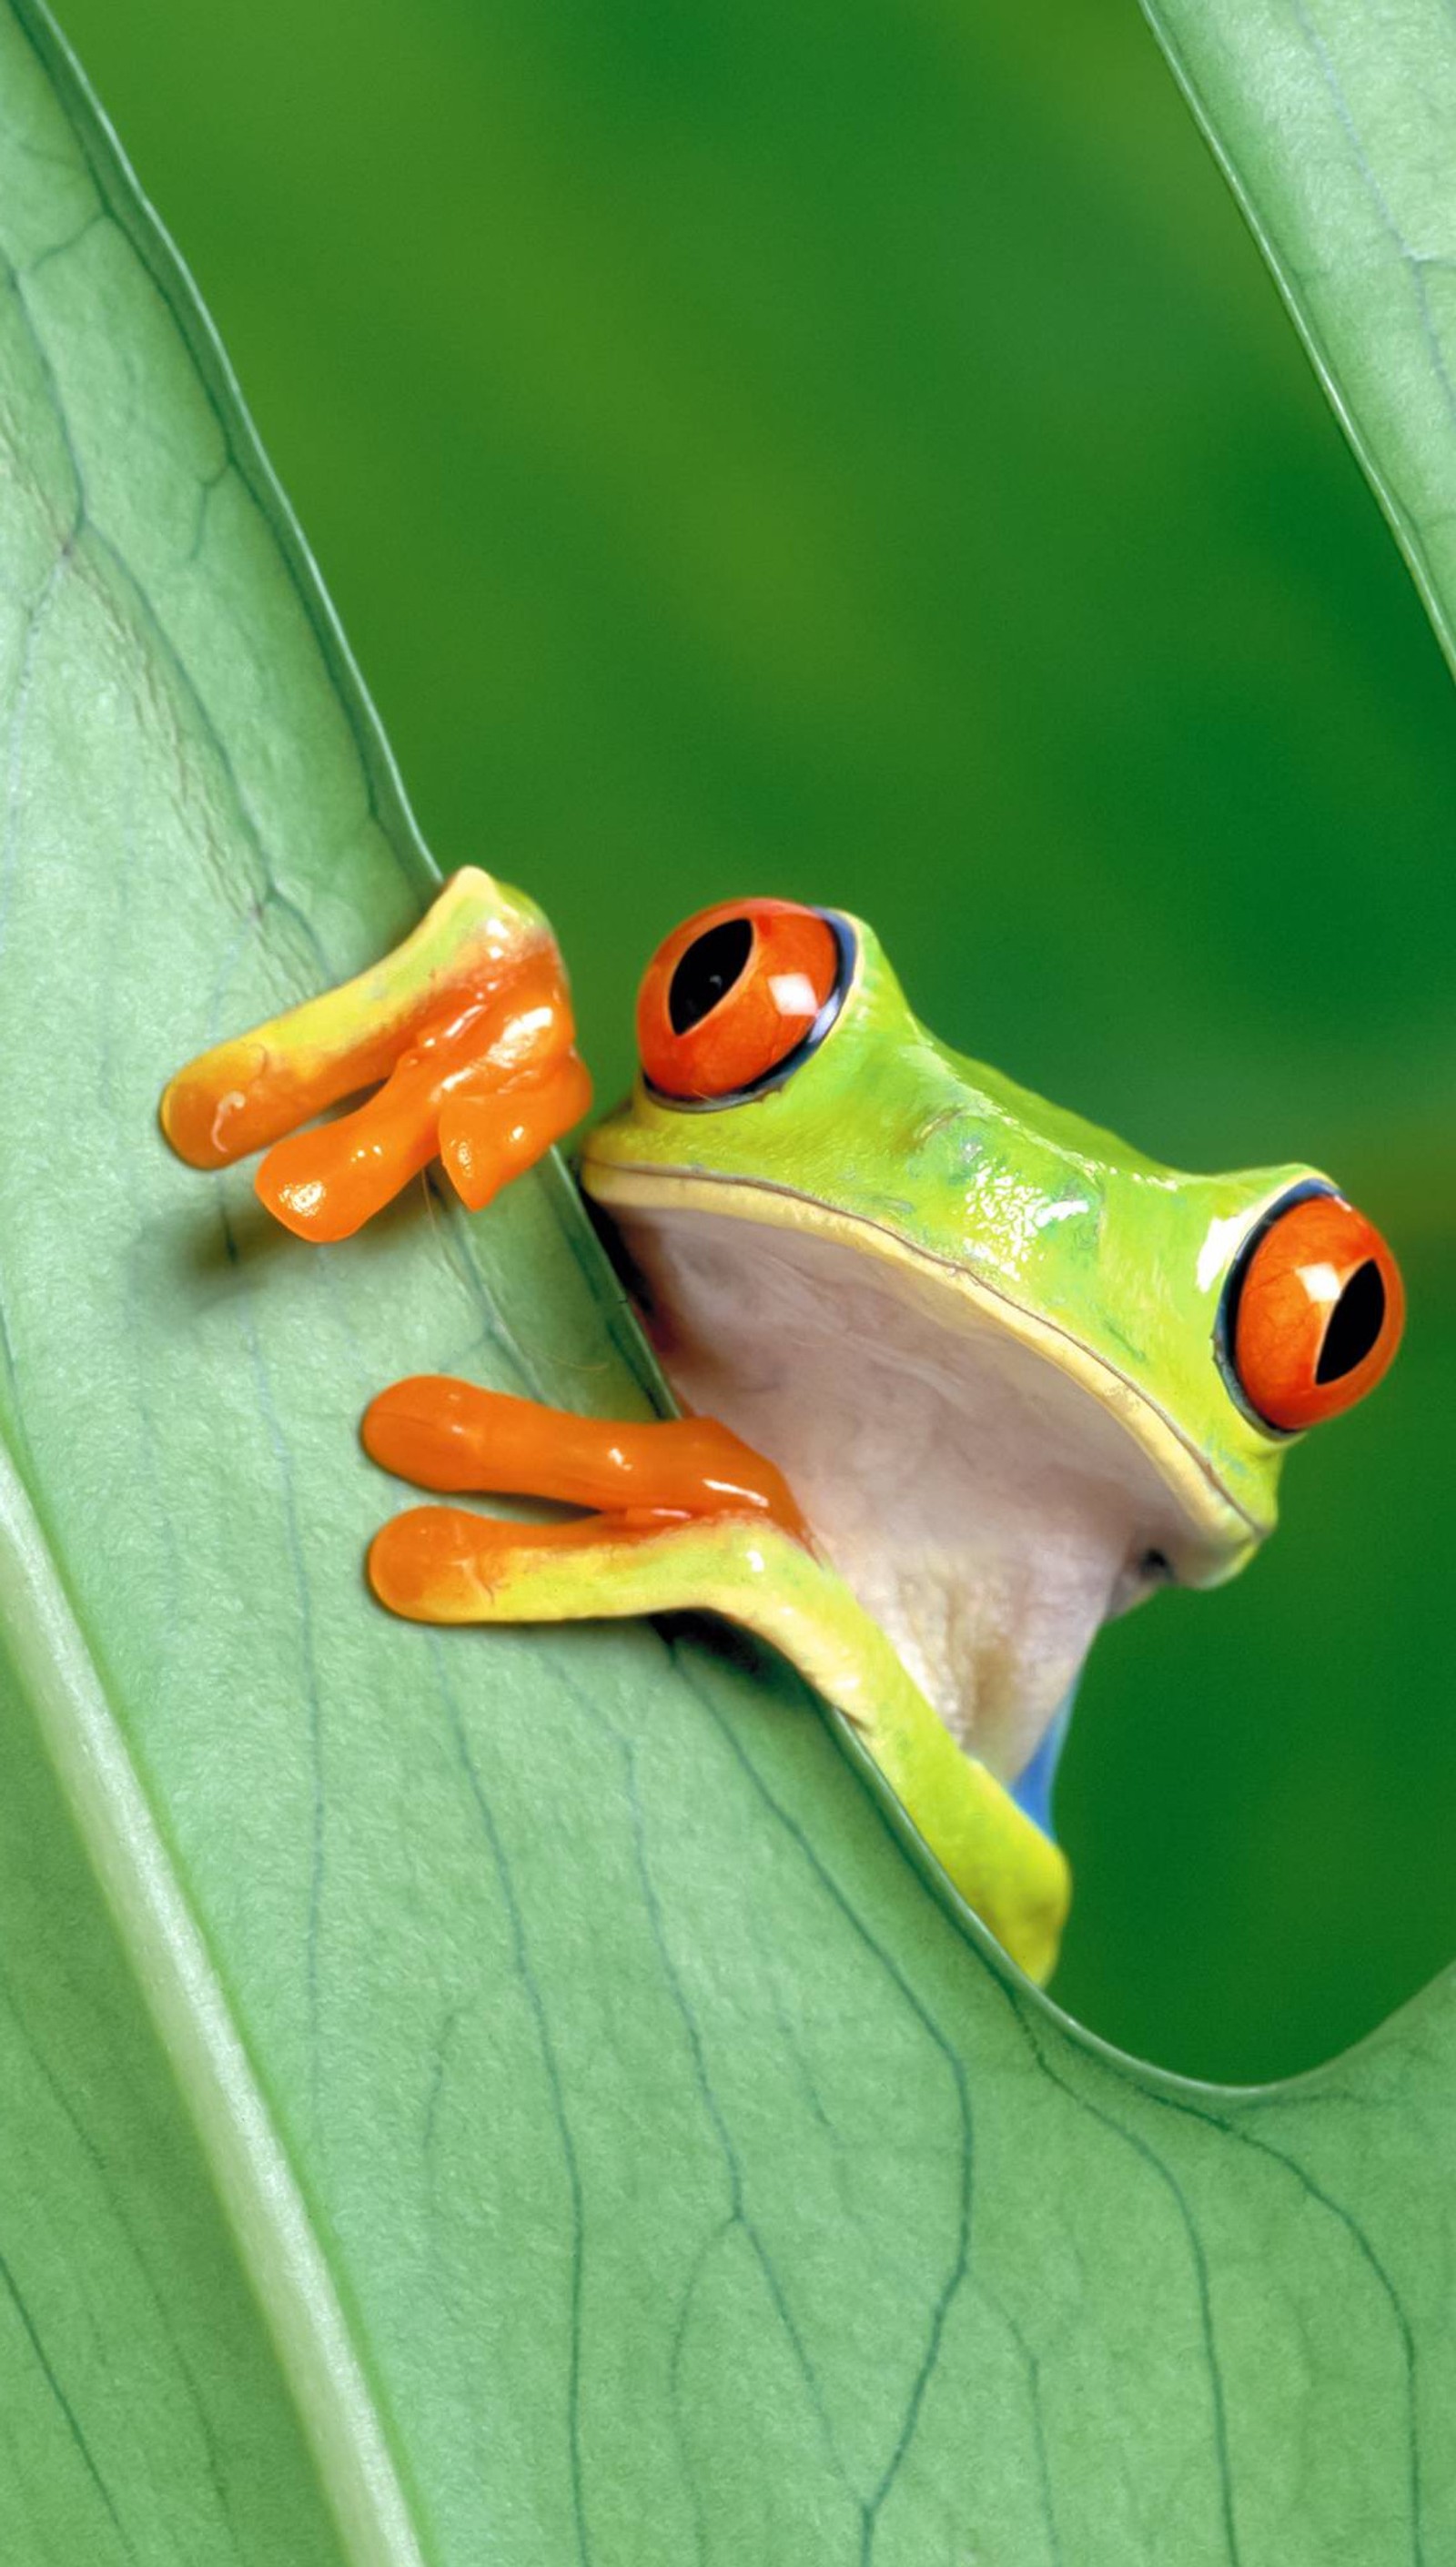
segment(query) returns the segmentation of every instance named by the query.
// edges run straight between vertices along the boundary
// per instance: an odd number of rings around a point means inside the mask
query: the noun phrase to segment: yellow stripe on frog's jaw
[[[1262,1518],[1238,1500],[1213,1467],[1161,1408],[1122,1373],[1067,1332],[956,1262],[911,1244],[887,1224],[836,1209],[780,1183],[732,1176],[709,1177],[609,1157],[594,1150],[592,1134],[585,1145],[579,1176],[586,1192],[612,1216],[661,1213],[736,1218],[836,1244],[891,1270],[944,1311],[948,1295],[1035,1352],[1079,1386],[1127,1431],[1166,1485],[1207,1557],[1187,1582],[1213,1585],[1233,1574],[1272,1528],[1273,1517]]]

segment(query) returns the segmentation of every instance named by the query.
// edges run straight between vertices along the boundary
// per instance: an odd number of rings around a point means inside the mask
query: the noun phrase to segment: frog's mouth
[[[1098,1626],[1167,1581],[1213,1584],[1236,1569],[1263,1533],[1157,1407],[1083,1348],[955,1266],[909,1248],[892,1232],[759,1181],[707,1179],[593,1159],[588,1148],[582,1181],[621,1239],[656,1346],[675,1390],[693,1410],[719,1417],[782,1468],[819,1541],[951,1731],[1046,1827],[1051,1771],[1081,1664]]]

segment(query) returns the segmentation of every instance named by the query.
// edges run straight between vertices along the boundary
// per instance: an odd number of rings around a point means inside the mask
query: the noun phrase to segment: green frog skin
[[[391,1608],[424,1620],[489,1622],[714,1609],[779,1646],[849,1721],[954,1883],[1033,1978],[1048,1975],[1068,1900],[1067,1868],[1050,1833],[1050,1780],[1082,1662],[1099,1626],[1164,1585],[1214,1586],[1239,1571],[1275,1525],[1279,1476],[1292,1440],[1370,1390],[1396,1351],[1403,1309],[1399,1270],[1380,1236],[1319,1172],[1299,1164],[1211,1177],[1174,1172],[941,1044],[916,1021],[872,931],[858,920],[782,901],[720,904],[676,930],[652,961],[638,1001],[639,1074],[629,1099],[587,1136],[579,1178],[628,1275],[685,1422],[620,1430],[431,1376],[399,1382],[371,1406],[364,1437],[381,1464],[437,1492],[505,1491],[571,1500],[594,1511],[567,1526],[519,1527],[455,1506],[417,1507],[385,1526],[370,1555],[374,1589]]]

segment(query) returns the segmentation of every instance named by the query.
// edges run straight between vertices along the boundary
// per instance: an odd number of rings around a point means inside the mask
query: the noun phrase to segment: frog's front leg
[[[628,1426],[589,1420],[435,1375],[397,1383],[372,1404],[362,1429],[370,1455],[394,1473],[437,1491],[534,1495],[597,1510],[571,1522],[525,1527],[447,1505],[413,1508],[383,1527],[370,1552],[370,1578],[380,1601],[409,1618],[441,1623],[527,1622],[710,1610],[747,1628],[776,1647],[849,1719],[939,1862],[1024,1970],[1038,1981],[1050,1973],[1069,1896],[1066,1860],[984,1766],[960,1750],[882,1632],[845,1583],[813,1551],[807,1529],[778,1470],[716,1422],[697,1418]]]
[[[581,1117],[590,1100],[590,1080],[574,1049],[574,1028],[558,952],[538,910],[469,866],[451,877],[421,924],[383,963],[346,984],[198,1056],[172,1079],[161,1101],[162,1131],[177,1154],[198,1169],[217,1169],[264,1147],[256,1191],[279,1220],[302,1237],[325,1243],[351,1236],[437,1153],[456,1191],[472,1211],[538,1158]],[[371,1085],[379,1088],[366,1104],[329,1122],[312,1119]]]

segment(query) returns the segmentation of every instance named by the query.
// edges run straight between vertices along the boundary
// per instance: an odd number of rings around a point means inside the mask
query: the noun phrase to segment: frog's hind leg
[[[379,967],[195,1058],[168,1084],[160,1108],[163,1132],[176,1153],[194,1167],[215,1170],[263,1147],[256,1190],[278,1219],[299,1235],[324,1243],[352,1235],[438,1152],[457,1193],[475,1210],[577,1122],[590,1100],[590,1080],[574,1049],[574,1028],[555,943],[538,911],[468,866],[452,877],[415,932]],[[320,1125],[313,1120],[365,1087],[380,1091],[358,1109]]]
[[[438,1374],[404,1378],[377,1397],[366,1413],[361,1433],[368,1453],[385,1469],[432,1490],[535,1496],[652,1524],[733,1514],[771,1520],[804,1542],[808,1537],[801,1514],[777,1468],[714,1419],[690,1418],[629,1423],[592,1419]]]
[[[715,1420],[694,1418],[628,1423],[591,1419],[440,1375],[402,1379],[374,1400],[361,1425],[365,1448],[383,1468],[435,1492],[529,1496],[592,1510],[567,1522],[525,1526],[449,1505],[413,1508],[383,1527],[370,1552],[370,1579],[381,1601],[409,1618],[450,1622],[630,1616],[715,1607],[752,1624],[763,1617],[744,1610],[744,1592],[773,1566],[782,1581],[788,1560],[823,1578],[798,1508],[777,1468]]]
[[[436,1376],[398,1383],[373,1404],[363,1424],[367,1450],[386,1467],[436,1491],[527,1494],[595,1508],[576,1520],[543,1526],[508,1523],[448,1504],[411,1508],[381,1529],[370,1551],[370,1579],[380,1601],[411,1620],[459,1624],[651,1616],[687,1610],[715,1612],[774,1644],[847,1719],[941,1864],[1020,1965],[1038,1980],[1050,1971],[1068,1898],[1065,1859],[987,1769],[959,1749],[884,1634],[839,1576],[815,1556],[795,1504],[775,1468],[711,1419],[626,1426],[588,1420]]]
[[[444,1621],[547,1619],[637,1615],[712,1605],[743,1540],[812,1565],[808,1529],[778,1469],[716,1420],[691,1418],[629,1423],[591,1419],[437,1374],[400,1380],[374,1400],[362,1423],[363,1443],[374,1461],[399,1476],[437,1492],[528,1496],[591,1509],[583,1518],[546,1526],[523,1526],[452,1507],[414,1508],[385,1527],[370,1552],[370,1576],[381,1601],[412,1618]]]
[[[383,1527],[370,1549],[369,1575],[375,1593],[391,1610],[409,1619],[437,1623],[515,1622],[638,1617],[711,1607],[716,1601],[712,1549],[705,1555],[702,1526],[687,1519],[658,1520],[597,1513],[556,1525],[527,1525],[487,1518],[463,1508],[438,1505],[408,1509]],[[729,1550],[742,1527],[730,1527]]]
[[[363,1419],[362,1438],[372,1459],[399,1476],[437,1492],[526,1495],[592,1510],[566,1523],[526,1526],[443,1505],[411,1509],[385,1526],[370,1549],[369,1576],[380,1601],[409,1618],[442,1622],[623,1617],[721,1605],[728,1567],[736,1585],[741,1541],[757,1544],[763,1563],[785,1549],[809,1565],[808,1531],[777,1468],[715,1420],[692,1418],[629,1423],[592,1419],[439,1375],[401,1380],[376,1398]]]

